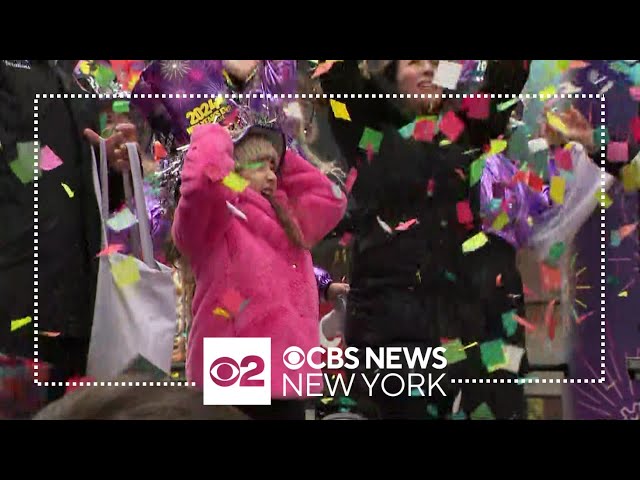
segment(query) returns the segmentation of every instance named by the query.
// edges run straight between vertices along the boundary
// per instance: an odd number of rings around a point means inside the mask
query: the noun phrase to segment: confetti
[[[223,178],[222,183],[229,188],[234,191],[240,193],[244,191],[247,187],[249,185],[249,181],[245,179],[235,172],[231,172]]]
[[[461,402],[462,396],[462,390],[460,390],[456,396],[456,397],[453,403],[452,410],[452,414],[453,414],[457,413],[460,409]]]
[[[609,161],[613,163],[623,163],[629,161],[629,147],[627,142],[610,142],[607,146],[607,156]]]
[[[240,313],[242,305],[244,301],[240,293],[233,289],[228,289],[223,295],[221,301],[221,306],[228,312],[234,316],[236,316]]]
[[[552,201],[557,204],[563,204],[564,202],[565,190],[566,182],[564,178],[559,176],[553,176],[551,179],[550,192],[550,196]]]
[[[473,223],[473,214],[471,210],[470,205],[468,200],[464,200],[456,204],[457,218],[459,223],[464,225],[466,224]]]
[[[23,318],[14,320],[11,321],[10,331],[13,332],[23,327],[32,322],[32,318],[29,316]]]
[[[113,102],[112,107],[112,111],[116,113],[128,113],[130,110],[130,102],[126,100],[117,100]]]
[[[506,140],[498,139],[494,140],[491,140],[490,145],[490,149],[488,153],[488,155],[495,155],[500,153],[507,149],[508,143]]]
[[[560,148],[555,151],[555,160],[559,168],[568,171],[573,169],[572,158],[571,153],[568,149]]]
[[[520,370],[520,365],[525,351],[523,348],[513,345],[508,344],[503,346],[503,350],[504,354],[507,359],[507,364],[503,366],[499,369],[512,372],[517,375]]]
[[[636,142],[640,142],[640,117],[634,117],[631,122],[630,125],[631,130],[633,135],[633,137]]]
[[[626,291],[621,291],[618,295],[618,297],[628,297],[628,292]]]
[[[551,112],[547,112],[547,121],[550,126],[555,130],[559,132],[564,135],[568,135],[568,129],[562,120],[558,116]]]
[[[443,60],[439,62],[433,79],[434,84],[450,90],[455,90],[462,72],[462,64],[460,63]]]
[[[335,117],[336,118],[351,121],[350,116],[344,103],[337,101],[333,99],[330,99],[330,103],[332,111]]]
[[[526,320],[514,312],[513,316],[512,317],[517,323],[521,325],[526,329],[530,331],[532,331],[536,330],[536,327],[531,323]]]
[[[436,126],[435,122],[426,119],[424,120],[420,120],[416,122],[413,132],[413,138],[418,141],[431,142],[435,136]]]
[[[385,222],[378,216],[376,218],[379,224],[384,231],[392,235],[393,231],[389,225]]]
[[[551,261],[555,266],[566,249],[566,245],[562,242],[555,242],[550,248],[548,255],[548,260]]]
[[[140,279],[140,273],[135,258],[128,256],[123,260],[116,262],[112,260],[111,263],[111,269],[112,275],[117,286],[121,288],[137,283]]]
[[[340,60],[326,60],[326,61],[319,64],[315,69],[313,74],[310,78],[316,78],[329,72],[335,63],[342,61]]]
[[[581,69],[586,67],[590,64],[582,60],[571,60],[570,62],[569,69]]]
[[[40,335],[47,337],[55,338],[61,335],[61,332],[49,331],[43,331],[45,332],[40,332]]]
[[[632,98],[636,101],[640,101],[640,86],[632,86],[629,88],[629,92]]]
[[[33,182],[34,178],[38,178],[39,173],[34,173],[35,168],[34,165],[34,142],[21,142],[16,144],[17,154],[17,158],[9,163],[9,167],[16,176],[23,184],[27,184]]]
[[[486,162],[486,157],[481,157],[471,163],[470,168],[470,186],[474,185],[481,179],[484,169]]]
[[[462,244],[462,249],[464,253],[471,252],[477,250],[485,245],[488,241],[488,237],[482,232],[480,232],[475,235],[467,240]]]
[[[506,212],[500,212],[500,214],[496,217],[491,226],[492,229],[499,231],[503,229],[509,222],[509,214],[508,216]]]
[[[338,244],[344,247],[348,246],[351,242],[354,235],[348,232],[345,232],[342,236]]]
[[[544,263],[540,264],[541,273],[541,277],[544,290],[548,292],[558,290],[561,288],[562,277],[561,272],[559,269],[549,266]]]
[[[495,420],[495,417],[492,411],[486,402],[481,403],[470,415],[470,420]]]
[[[472,119],[484,120],[488,118],[490,113],[490,99],[482,97],[465,97],[462,102],[462,109],[467,110],[467,116]]]
[[[502,103],[501,103],[497,105],[497,110],[500,112],[507,110],[518,103],[520,100],[517,98],[515,98]]]
[[[539,92],[539,95],[543,101],[548,99],[552,97],[556,94],[556,90],[555,86],[551,85],[544,89]]]
[[[502,285],[502,274],[498,274],[496,277],[496,282],[495,280],[496,287],[501,287]]]
[[[502,317],[502,322],[503,328],[507,336],[510,337],[516,333],[518,324],[513,317],[517,315],[515,310],[511,310],[502,314],[501,319]]]
[[[216,307],[213,312],[214,315],[222,316],[226,318],[231,318],[230,314],[227,311],[220,307]]]
[[[58,167],[64,163],[49,146],[46,146],[40,150],[39,162],[40,168],[44,171],[50,171]]]
[[[606,192],[596,192],[595,195],[596,200],[597,200],[601,207],[603,207],[607,209],[612,205],[613,201]]]
[[[248,220],[247,216],[243,212],[228,201],[226,201],[226,205],[228,209],[232,214],[233,215],[238,217],[244,220],[244,221],[248,221]]]
[[[119,232],[129,228],[138,222],[137,218],[133,214],[126,205],[124,208],[119,211],[106,221],[107,225],[115,232]]]
[[[153,147],[154,155],[154,159],[156,162],[161,160],[167,157],[168,154],[165,148],[160,141],[155,141]]]
[[[633,223],[635,224],[629,224],[622,226],[619,230],[619,232],[621,239],[624,239],[636,230],[638,223]]]
[[[474,347],[478,345],[478,341],[470,343],[470,344],[463,347],[462,350],[466,350],[470,348]]]
[[[378,154],[383,137],[383,133],[368,127],[365,127],[361,138],[359,144],[359,149],[365,150],[371,147],[376,154],[377,152]]]
[[[418,223],[417,219],[414,218],[409,220],[405,222],[400,222],[398,226],[394,229],[397,231],[405,231],[409,229],[412,226]]]
[[[69,198],[73,198],[75,194],[74,193],[72,189],[66,184],[65,183],[61,183],[61,185],[67,194]]]
[[[440,130],[447,138],[453,142],[455,142],[463,131],[464,129],[464,123],[457,117],[453,111],[448,111],[442,118],[440,124]]]
[[[112,244],[110,245],[109,245],[98,253],[95,257],[107,256],[111,255],[111,254],[123,251],[124,247],[123,245],[119,244]]]
[[[404,139],[408,139],[412,137],[414,133],[414,130],[416,126],[416,122],[414,121],[404,126],[398,130],[400,134]]]
[[[480,346],[482,362],[490,373],[507,364],[503,349],[503,339],[497,339],[491,341],[482,343]]]
[[[447,361],[447,365],[451,365],[457,363],[466,359],[467,357],[460,339],[456,338],[447,342],[442,342],[442,345],[445,349],[444,356]]]
[[[357,178],[358,174],[357,170],[354,166],[349,171],[347,177],[345,181],[345,188],[347,193],[350,193]]]
[[[528,141],[528,148],[530,153],[534,154],[538,152],[548,150],[549,145],[546,139],[542,138],[536,138]]]

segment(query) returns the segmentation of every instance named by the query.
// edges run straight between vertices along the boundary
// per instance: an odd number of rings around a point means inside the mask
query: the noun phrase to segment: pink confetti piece
[[[347,177],[345,181],[345,186],[347,193],[350,193],[353,186],[357,178],[357,169],[353,167],[352,167],[348,173]]]
[[[616,163],[623,163],[628,161],[629,151],[627,142],[610,142],[607,146],[607,156],[610,161]]]
[[[50,171],[58,167],[63,164],[62,159],[48,146],[44,146],[40,151],[40,155],[39,160],[40,164],[40,168],[45,171]]]
[[[514,313],[513,312],[512,317],[512,318],[526,329],[530,331],[534,331],[536,328],[533,324],[529,322],[525,319],[521,317]]]
[[[409,229],[412,226],[418,223],[417,219],[414,218],[409,220],[405,222],[400,222],[398,226],[394,229],[397,231],[405,231]]]
[[[468,118],[482,120],[489,118],[490,108],[490,98],[485,98],[467,97],[463,99],[462,105],[462,109],[467,111]]]
[[[123,245],[119,244],[111,244],[97,254],[96,257],[105,256],[107,256],[113,253],[115,253],[123,251],[124,247]]]
[[[442,118],[440,125],[440,129],[444,134],[451,142],[455,142],[463,131],[464,129],[464,123],[457,117],[453,111],[448,111]]]

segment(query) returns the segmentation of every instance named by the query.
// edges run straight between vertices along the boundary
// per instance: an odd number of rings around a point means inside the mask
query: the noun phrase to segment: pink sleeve
[[[226,204],[227,201],[233,203],[238,194],[220,182],[234,169],[233,144],[227,131],[218,124],[207,124],[195,128],[192,135],[189,150],[185,158],[181,176],[182,180],[180,191],[181,196],[175,213],[172,234],[176,245],[183,254],[191,256],[206,245],[221,238],[229,224],[231,213]]]
[[[344,215],[347,203],[346,196],[338,186],[334,184],[320,171],[295,152],[287,150],[281,172],[280,189],[285,192],[291,209],[299,225],[305,241],[311,246],[323,239],[337,225]]]

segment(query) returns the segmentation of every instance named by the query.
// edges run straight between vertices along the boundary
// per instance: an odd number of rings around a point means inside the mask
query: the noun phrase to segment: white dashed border
[[[579,98],[586,99],[601,98],[601,124],[603,128],[601,132],[601,275],[601,379],[547,379],[533,378],[511,379],[450,379],[451,383],[463,384],[476,383],[512,383],[516,384],[533,383],[603,383],[605,379],[605,329],[606,241],[605,204],[604,200],[605,188],[605,161],[606,157],[605,140],[605,96],[601,94],[485,94],[315,94],[152,94],[132,94],[124,92],[117,94],[49,94],[43,93],[35,95],[34,102],[34,272],[34,315],[33,319],[34,337],[34,383],[40,386],[64,386],[68,387],[103,386],[196,386],[196,382],[172,382],[168,381],[158,382],[42,382],[38,380],[38,226],[38,187],[39,161],[39,120],[38,115],[39,99],[104,99],[115,98],[119,99],[140,98],[145,99],[170,98],[214,98],[219,97],[235,99],[250,98],[289,99],[363,99],[446,98],[517,98],[524,99]]]

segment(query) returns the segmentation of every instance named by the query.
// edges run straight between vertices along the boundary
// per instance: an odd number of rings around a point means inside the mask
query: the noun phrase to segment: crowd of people
[[[423,349],[442,345],[452,351],[446,373],[453,378],[486,379],[477,383],[442,384],[447,396],[391,396],[357,381],[348,401],[333,402],[371,419],[527,418],[524,388],[518,380],[527,376],[525,290],[515,258],[519,249],[532,248],[545,266],[551,288],[558,288],[558,261],[580,227],[604,200],[601,195],[617,178],[632,190],[640,187],[640,167],[636,158],[640,121],[602,141],[592,118],[550,91],[548,99],[520,97],[530,76],[531,60],[453,61],[419,60],[357,61],[232,60],[78,61],[34,61],[0,63],[0,211],[6,227],[0,230],[0,323],[21,325],[0,332],[0,367],[13,365],[13,380],[0,378],[0,418],[32,418],[38,408],[49,405],[34,418],[156,418],[236,419],[304,419],[310,399],[282,395],[283,352],[293,345],[309,350],[321,344],[373,348],[396,346]],[[151,266],[159,263],[172,269],[176,295],[175,330],[171,364],[185,366],[172,373],[195,387],[174,389],[86,387],[68,393],[67,382],[92,379],[86,365],[96,342],[94,315],[101,257],[114,253],[143,258],[146,232],[152,240]],[[204,337],[270,337],[272,344],[272,405],[267,407],[216,408],[202,406]],[[564,60],[558,69],[569,78],[589,63]],[[529,101],[544,105],[532,123],[525,115]],[[102,153],[109,171],[96,171],[93,150]],[[36,101],[34,138],[34,97],[43,92],[62,94],[60,98],[44,97]],[[144,191],[139,193],[135,178],[138,165],[144,177]],[[51,387],[33,386],[34,373]],[[145,329],[145,312],[137,311],[139,325]],[[608,174],[600,170],[601,153],[605,155]],[[327,260],[344,254],[342,267]],[[108,94],[76,100],[74,94]],[[143,192],[146,213],[136,208]],[[380,373],[362,369],[360,379]],[[134,373],[112,379],[139,380]],[[416,373],[405,363],[401,374]],[[330,256],[318,254],[329,243]],[[34,171],[34,141],[39,164]],[[34,188],[39,203],[34,217]],[[319,372],[307,364],[303,373]],[[128,287],[121,277],[116,289]]]

